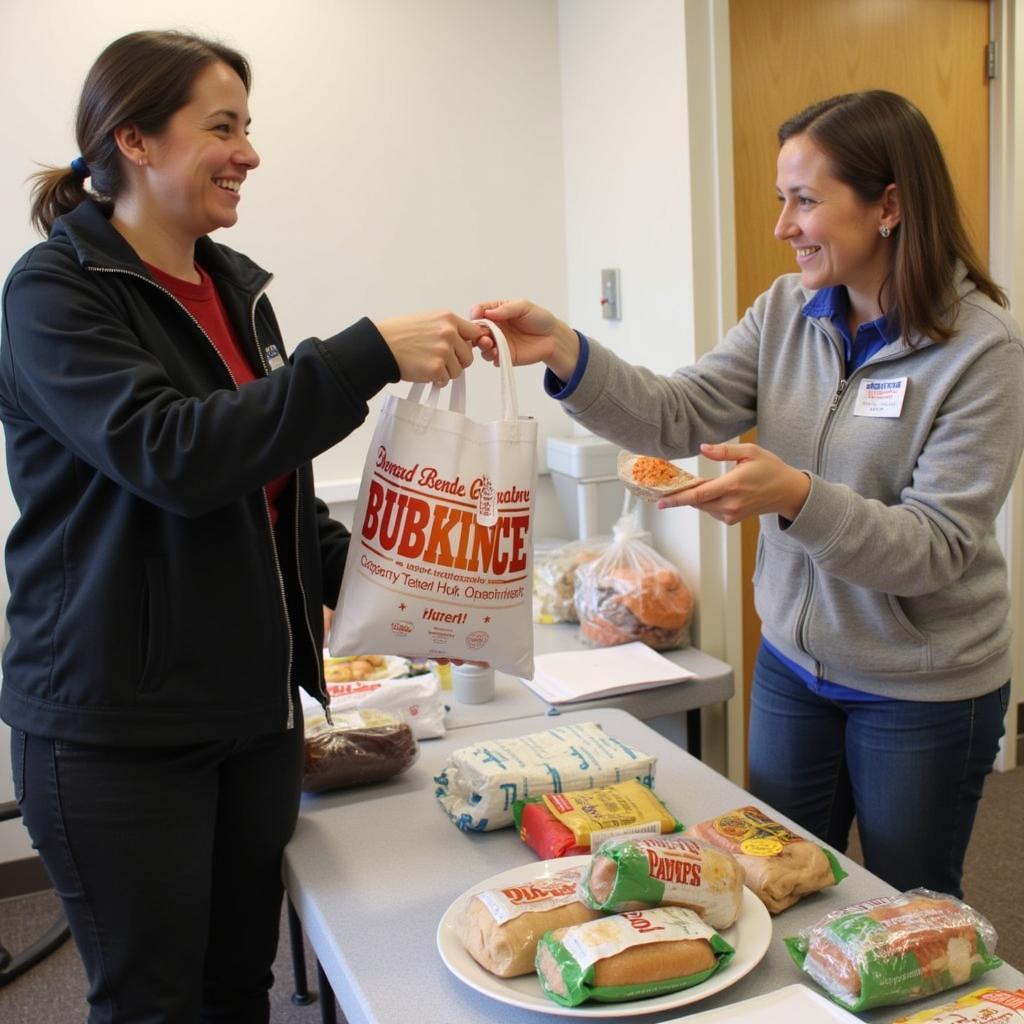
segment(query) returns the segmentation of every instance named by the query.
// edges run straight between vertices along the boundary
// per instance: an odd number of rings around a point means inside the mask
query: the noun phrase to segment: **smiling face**
[[[224,63],[212,62],[196,76],[189,102],[176,111],[160,134],[146,139],[145,187],[149,194],[149,208],[169,232],[194,240],[221,227],[230,227],[236,222],[241,187],[248,173],[259,165],[259,158],[248,139],[249,114],[246,90],[238,74]]]
[[[884,198],[872,203],[864,202],[851,187],[832,175],[827,156],[805,133],[789,138],[780,149],[777,163],[778,173],[776,186],[782,209],[774,232],[777,238],[793,246],[803,285],[814,290],[837,285],[846,285],[855,304],[865,299],[874,304],[892,265],[893,240],[883,238],[879,230],[883,222],[892,228],[892,211],[887,208]]]

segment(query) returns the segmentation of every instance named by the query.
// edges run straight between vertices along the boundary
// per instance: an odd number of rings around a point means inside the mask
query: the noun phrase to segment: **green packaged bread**
[[[595,909],[618,912],[668,904],[692,909],[713,928],[727,928],[735,922],[741,912],[744,881],[743,870],[732,855],[699,840],[678,835],[618,837],[605,841],[594,853],[581,881],[580,894],[584,903]]]
[[[796,964],[822,987],[835,1002],[854,1012],[910,1002],[967,983],[1002,963],[994,954],[997,933],[984,917],[958,899],[922,889],[862,902],[828,913],[817,924],[784,941]]]
[[[561,1006],[574,1007],[590,999],[603,1002],[620,1002],[656,996],[699,985],[727,964],[735,951],[714,929],[705,924],[694,912],[680,907],[663,907],[614,915],[544,934],[537,947],[536,969],[545,994]]]

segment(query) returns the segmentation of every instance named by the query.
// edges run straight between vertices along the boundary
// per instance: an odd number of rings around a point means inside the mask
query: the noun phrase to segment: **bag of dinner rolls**
[[[458,924],[458,934],[465,948],[480,965],[495,975],[505,978],[531,973],[535,970],[536,947],[541,937],[548,931],[581,923],[603,916],[600,912],[587,907],[578,899],[577,890],[581,869],[576,868],[506,887],[481,891],[470,898]]]
[[[591,999],[604,1002],[634,1000],[685,989],[703,982],[732,959],[734,948],[692,912],[679,906],[628,912],[545,934],[537,947],[536,968],[543,990],[554,1002],[570,1008]]]
[[[827,913],[819,922],[784,941],[796,964],[822,987],[834,1001],[854,1012],[913,1001],[964,984],[1002,963],[994,954],[997,938],[994,928],[983,916],[959,900],[924,889],[917,889],[860,903]]]
[[[644,541],[637,510],[619,518],[613,529],[613,543],[602,556],[576,569],[574,595],[582,640],[592,646],[605,647],[641,640],[656,651],[688,646],[694,604],[693,595],[676,568]]]
[[[732,854],[743,867],[747,885],[762,901],[771,913],[779,913],[807,895],[838,883],[847,876],[830,851],[797,835],[753,806],[745,806],[689,827],[685,834],[700,839]]]
[[[744,882],[743,870],[731,855],[699,840],[678,836],[626,836],[605,841],[594,853],[581,882],[580,892],[584,902],[597,909],[616,912],[665,905],[682,906],[693,910],[713,928],[727,928],[735,922],[741,912]]]

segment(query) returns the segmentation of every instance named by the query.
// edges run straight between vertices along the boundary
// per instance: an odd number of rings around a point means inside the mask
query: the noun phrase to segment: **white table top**
[[[545,714],[552,716],[597,708],[620,708],[645,721],[656,717],[695,709],[731,699],[734,691],[734,676],[731,666],[693,647],[660,653],[676,664],[696,674],[697,678],[598,700],[553,706],[539,696],[516,677],[496,672],[496,697],[491,701],[476,705],[458,703],[448,690],[442,695],[449,709],[445,719],[446,728],[452,729]],[[534,626],[535,654],[589,649],[579,638],[579,626],[571,624]]]
[[[552,1024],[557,1018],[504,1005],[470,989],[448,971],[437,952],[435,938],[439,920],[453,900],[472,885],[496,873],[536,860],[511,827],[488,833],[461,833],[436,803],[434,779],[452,751],[481,738],[518,736],[573,721],[599,721],[609,734],[658,759],[655,789],[673,813],[688,825],[752,801],[748,794],[624,711],[613,709],[566,714],[555,722],[545,716],[496,722],[423,744],[418,762],[402,776],[377,785],[304,799],[296,833],[285,851],[284,872],[288,892],[350,1024],[478,1024],[498,1020],[512,1024]],[[838,858],[849,875],[840,885],[813,896],[773,919],[773,936],[765,959],[746,977],[719,994],[685,1008],[637,1018],[644,1021],[664,1021],[769,992],[804,979],[787,954],[781,939],[816,921],[829,910],[895,890],[843,856]],[[1022,973],[1006,965],[981,977],[972,987],[988,984],[1011,988],[1024,987]],[[890,1021],[905,1011],[895,1007],[861,1015],[869,1023]],[[916,1010],[947,1001],[948,994],[914,1004]]]

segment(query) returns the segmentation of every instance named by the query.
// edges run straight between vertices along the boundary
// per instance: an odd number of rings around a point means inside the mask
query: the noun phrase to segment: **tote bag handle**
[[[518,421],[518,405],[513,372],[511,352],[502,330],[493,322],[485,319],[473,321],[488,327],[496,343],[499,355],[499,362],[498,366],[501,378],[502,402],[502,420]],[[425,403],[422,398],[427,387],[426,383],[416,383],[410,389],[406,399],[416,403],[421,403],[430,408],[437,408],[440,396],[444,388],[435,383],[431,385]],[[454,412],[465,414],[466,396],[465,373],[451,382],[451,389],[449,397],[449,409]]]

